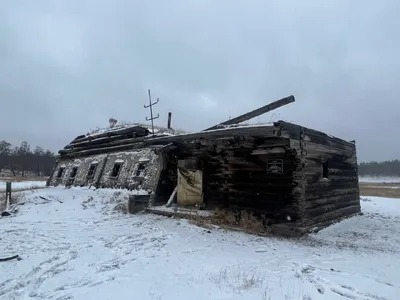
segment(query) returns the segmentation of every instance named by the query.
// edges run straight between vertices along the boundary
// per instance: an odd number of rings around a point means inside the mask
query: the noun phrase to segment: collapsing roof
[[[150,134],[149,126],[141,124],[127,124],[105,129],[100,129],[94,132],[79,136],[61,150],[59,152],[61,158],[83,156],[104,153],[102,152],[122,151],[139,148],[152,145],[169,143],[170,142],[217,136],[228,134],[233,134],[239,130],[241,134],[251,133],[253,128],[261,129],[263,127],[274,126],[274,123],[255,125],[238,125],[238,124],[249,120],[295,101],[294,96],[289,96],[239,116],[220,123],[201,132],[189,134],[185,133],[181,134],[176,134],[174,130],[160,127],[156,127],[155,135]]]

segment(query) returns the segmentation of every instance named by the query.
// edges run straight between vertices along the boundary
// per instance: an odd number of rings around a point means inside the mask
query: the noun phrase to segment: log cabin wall
[[[281,122],[282,135],[291,139],[291,145],[300,153],[303,164],[304,192],[301,211],[303,226],[308,227],[320,225],[325,225],[360,212],[360,205],[356,149],[355,143],[342,140],[318,131],[287,123]]]
[[[249,137],[237,136],[213,139],[205,139],[197,142],[193,149],[182,155],[179,159],[198,158],[200,168],[204,170],[203,187],[205,201],[209,207],[223,207],[239,211],[248,210],[259,214],[268,219],[269,223],[278,223],[297,222],[299,218],[299,201],[301,194],[293,192],[299,184],[292,175],[299,167],[299,158],[294,150],[290,148],[290,139],[275,137]]]

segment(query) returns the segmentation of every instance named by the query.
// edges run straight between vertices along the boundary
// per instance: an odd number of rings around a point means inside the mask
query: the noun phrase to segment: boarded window
[[[71,178],[75,178],[75,177],[77,173],[78,168],[76,167],[75,167],[71,170],[70,177]]]
[[[324,161],[323,163],[322,161],[322,177],[325,178],[329,178],[329,174],[328,161]]]
[[[178,162],[178,166],[179,168],[183,168],[189,170],[195,171],[199,169],[199,162],[197,158],[190,158],[183,160],[179,160]]]
[[[89,178],[94,177],[95,172],[97,167],[97,164],[91,164],[89,169],[87,177]]]
[[[57,178],[61,178],[64,172],[65,167],[64,169],[64,167],[60,167],[57,174]]]
[[[122,167],[122,163],[115,163],[113,168],[112,170],[111,177],[118,177]]]

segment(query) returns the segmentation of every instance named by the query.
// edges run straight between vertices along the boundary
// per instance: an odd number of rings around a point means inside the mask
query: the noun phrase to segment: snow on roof
[[[121,122],[121,123],[113,127],[95,128],[97,129],[92,130],[85,135],[86,137],[91,136],[95,136],[99,134],[113,132],[125,129],[137,127],[142,127],[140,128],[146,129],[151,133],[152,133],[152,129],[151,125],[138,123]],[[158,126],[154,126],[154,134],[157,135],[174,135],[176,131],[177,132],[183,132],[185,131],[179,130],[169,129],[164,127]]]
[[[143,124],[137,124],[131,123],[133,124],[123,124],[117,125],[113,127],[109,127],[99,128],[99,127],[85,134],[86,137],[91,136],[95,136],[99,134],[113,132],[125,129],[137,127],[141,127],[145,129],[149,129],[147,127],[142,125]]]
[[[261,127],[265,127],[274,126],[274,123],[272,122],[268,122],[266,123],[262,123],[252,124],[246,123],[240,124],[222,125],[218,126],[218,129],[211,130],[207,130],[210,132],[220,130],[236,128],[244,128]]]

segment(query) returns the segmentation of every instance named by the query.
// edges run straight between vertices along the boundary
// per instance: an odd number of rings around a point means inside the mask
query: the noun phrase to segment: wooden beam
[[[176,186],[173,191],[166,205],[166,207],[170,207],[174,201],[176,201],[177,190],[177,186]]]
[[[282,106],[286,105],[295,101],[295,99],[293,95],[290,96],[279,100],[278,100],[257,109],[241,115],[232,119],[223,122],[217,125],[211,127],[205,130],[205,131],[217,129],[223,126],[238,124],[242,122],[247,121],[251,119],[276,109]]]
[[[197,132],[197,133],[177,135],[173,136],[168,136],[156,138],[151,138],[143,142],[147,145],[155,145],[163,143],[189,142],[202,139],[215,139],[227,137],[238,136],[265,136],[272,137],[276,136],[277,128],[272,124],[270,125],[259,125],[238,127],[234,127],[230,128]]]
[[[119,135],[131,133],[137,133],[137,135],[139,135],[144,136],[149,134],[149,132],[147,128],[137,125],[133,125],[131,126],[126,128],[116,129],[111,129],[102,133],[97,133],[91,134],[87,136],[80,136],[74,139],[75,140],[70,143],[72,144],[76,144],[81,142],[93,140],[105,137],[109,137]]]

